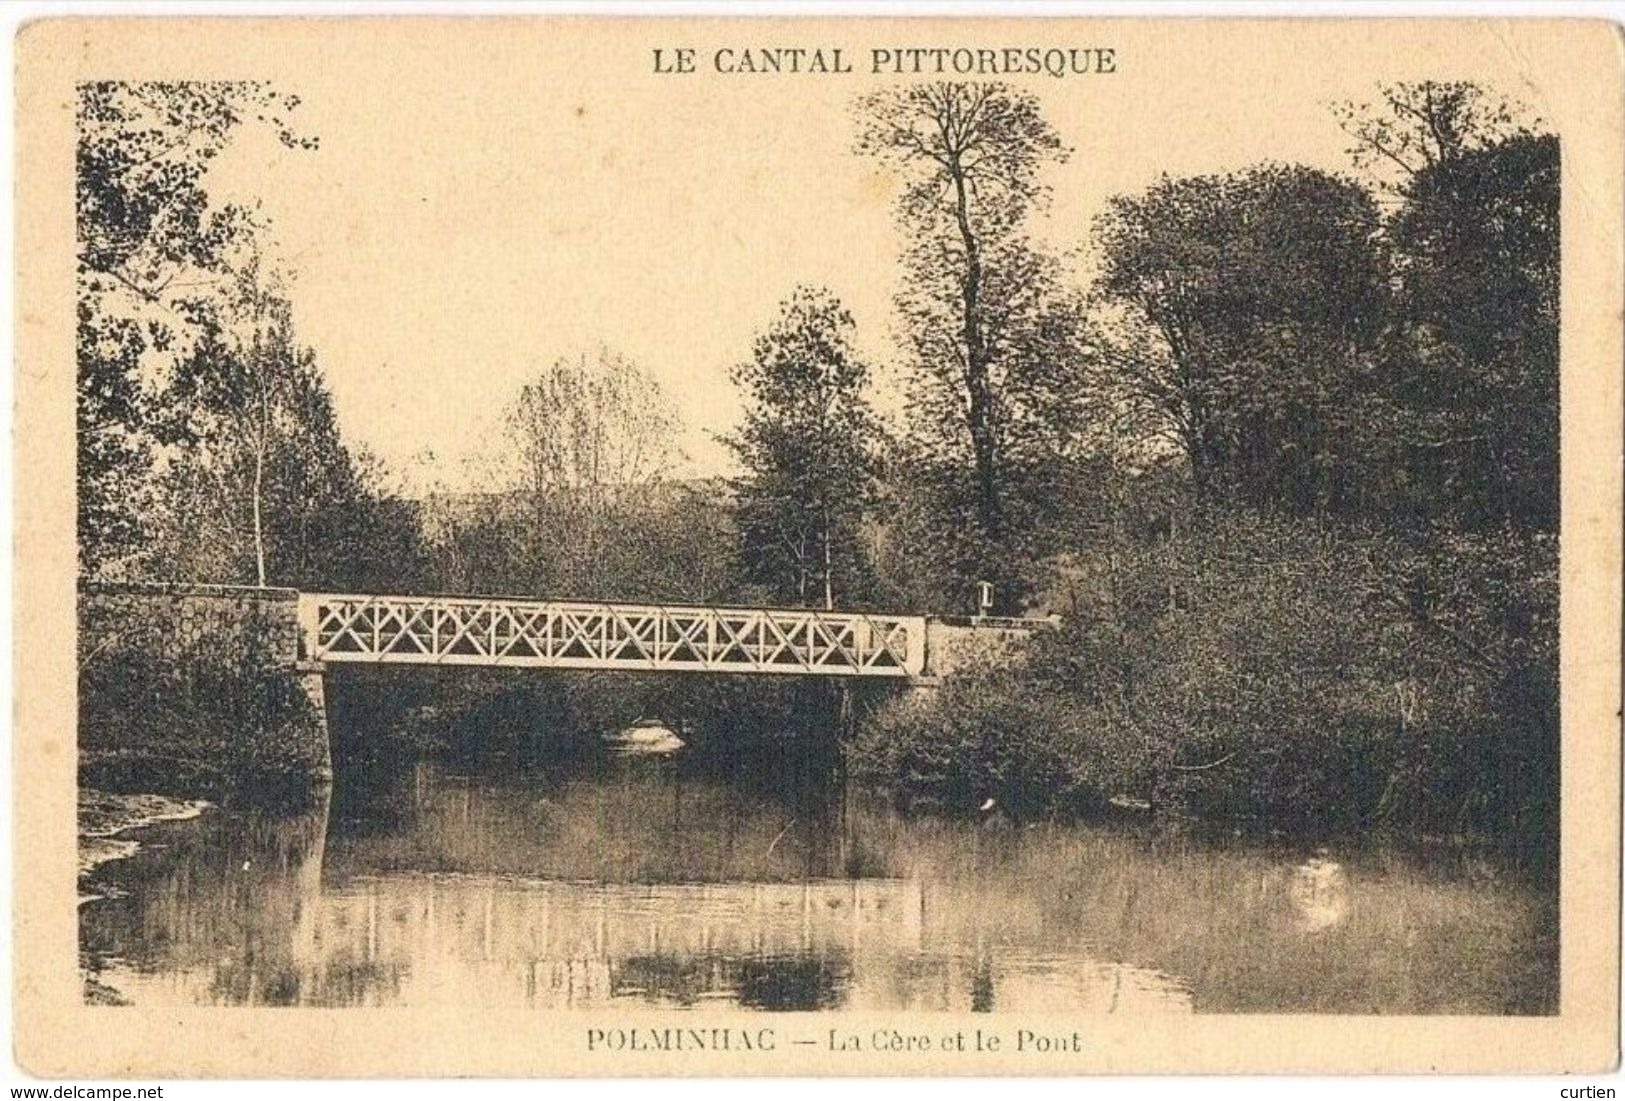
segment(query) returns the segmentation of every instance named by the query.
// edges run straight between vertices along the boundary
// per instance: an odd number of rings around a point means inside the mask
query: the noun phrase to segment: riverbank
[[[200,798],[185,800],[150,794],[121,794],[80,787],[77,803],[78,906],[124,897],[127,892],[106,875],[105,866],[137,857],[142,851],[151,827],[197,819],[213,806]],[[128,1003],[118,990],[102,981],[82,953],[81,976],[84,1002],[93,1005],[124,1005]]]
[[[77,801],[78,871],[81,881],[104,863],[133,856],[140,848],[140,841],[128,835],[159,823],[188,820],[202,814],[213,805],[204,799],[180,799],[154,794],[122,794],[80,787]],[[86,894],[81,889],[80,903],[99,896]]]
[[[865,715],[848,755],[853,775],[891,793],[900,805],[974,817],[994,809],[1020,820],[1095,816],[1115,805],[1143,806],[1159,822],[1308,844],[1365,836],[1410,846],[1442,842],[1489,849],[1556,887],[1558,736],[1555,540],[1452,541],[1426,553],[1367,535],[1300,522],[1215,517],[1172,538],[1116,538],[1089,557],[1058,565],[1046,602],[1068,610],[1060,630],[1037,636],[1022,650],[966,668],[936,689],[892,700]],[[1394,598],[1392,578],[1415,578],[1415,599]]]

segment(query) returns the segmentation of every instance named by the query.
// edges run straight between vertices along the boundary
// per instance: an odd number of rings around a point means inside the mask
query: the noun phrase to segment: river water
[[[81,955],[87,998],[110,1004],[384,1006],[841,1008],[1163,1014],[1200,1012],[1539,1013],[1555,1011],[1555,904],[1482,860],[1173,840],[1138,825],[1082,826],[1013,823],[994,812],[972,821],[901,815],[883,802],[848,790],[793,744],[733,765],[675,756],[593,754],[545,769],[496,759],[479,768],[423,764],[381,776],[341,776],[329,796],[298,815],[133,801],[121,827],[121,796],[82,793]]]

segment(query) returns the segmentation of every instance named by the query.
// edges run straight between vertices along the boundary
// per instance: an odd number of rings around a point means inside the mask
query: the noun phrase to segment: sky
[[[260,202],[292,285],[298,329],[324,366],[345,433],[377,455],[408,489],[478,487],[481,459],[499,447],[501,411],[523,383],[554,360],[608,346],[636,361],[657,380],[681,417],[688,475],[726,470],[729,454],[715,437],[736,425],[741,407],[727,376],[797,283],[827,286],[847,303],[878,378],[881,407],[895,408],[900,341],[892,309],[902,242],[891,215],[899,181],[852,152],[852,100],[889,79],[864,74],[868,48],[887,42],[1112,45],[1118,71],[1110,75],[1008,78],[1036,94],[1072,156],[1043,174],[1053,194],[1035,229],[1055,250],[1087,252],[1088,225],[1112,194],[1141,191],[1162,175],[1220,172],[1272,159],[1352,172],[1330,102],[1374,99],[1379,79],[1484,78],[1516,95],[1514,59],[1499,35],[1439,34],[1437,47],[1395,52],[1390,35],[1334,23],[1285,48],[1262,22],[1174,33],[1157,24],[1027,22],[1020,25],[827,25],[656,21],[522,23],[498,20],[437,35],[393,29],[370,35],[315,34],[260,48],[261,70],[282,90],[300,95],[297,128],[321,139],[317,151],[285,150],[265,132],[248,132],[220,159],[211,181],[218,196]],[[859,71],[841,76],[725,75],[707,70],[716,48],[839,44]],[[653,73],[653,47],[693,45],[701,71],[687,77]]]

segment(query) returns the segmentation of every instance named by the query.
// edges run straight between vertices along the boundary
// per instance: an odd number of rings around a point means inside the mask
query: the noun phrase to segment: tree
[[[1172,441],[1186,458],[1197,499],[1278,505],[1300,513],[1315,510],[1351,511],[1363,504],[1370,384],[1383,332],[1386,278],[1377,206],[1359,185],[1308,167],[1269,165],[1221,176],[1164,179],[1140,196],[1115,198],[1094,228],[1102,257],[1099,291],[1123,312],[1107,315],[1095,352],[1105,385],[1147,431]]]
[[[1535,530],[1555,530],[1557,521],[1557,433],[1560,148],[1525,110],[1468,81],[1386,84],[1377,103],[1341,103],[1332,108],[1353,142],[1348,152],[1358,167],[1387,173],[1378,179],[1402,200],[1386,228],[1395,258],[1397,338],[1385,383],[1403,417],[1402,510],[1415,530],[1439,519],[1466,528],[1508,523]]]
[[[1560,146],[1528,113],[1472,83],[1386,85],[1379,102],[1338,108],[1356,164],[1389,169],[1388,185],[1402,201],[1386,227],[1394,256],[1396,334],[1383,385],[1401,421],[1394,577],[1402,578],[1406,608],[1416,628],[1447,651],[1453,666],[1477,673],[1481,717],[1471,723],[1482,774],[1517,777],[1484,801],[1511,798],[1509,835],[1541,849],[1555,841],[1560,731],[1558,651]]]
[[[1472,526],[1507,522],[1554,531],[1557,509],[1558,144],[1526,110],[1471,82],[1426,82],[1383,85],[1376,103],[1338,103],[1332,110],[1353,141],[1348,154],[1402,200],[1387,228],[1394,250],[1399,331],[1387,384],[1404,416],[1403,509],[1415,527],[1435,518]]]
[[[874,92],[859,99],[856,149],[896,169],[904,177],[896,216],[910,243],[904,249],[905,282],[896,302],[912,344],[913,376],[909,394],[909,435],[916,457],[916,474],[941,486],[942,540],[965,544],[954,571],[961,595],[982,578],[995,582],[999,609],[1012,610],[1022,585],[1017,575],[1022,539],[1034,521],[1024,510],[1041,498],[1018,488],[1020,481],[1054,459],[1052,446],[1077,419],[1076,303],[1060,290],[1057,264],[1036,249],[1025,232],[1028,215],[1046,198],[1039,171],[1069,154],[1041,114],[1036,97],[1003,84],[934,83]]]
[[[1387,178],[1398,177],[1396,187],[1403,192],[1422,173],[1467,152],[1514,138],[1531,136],[1534,132],[1522,109],[1469,81],[1430,81],[1382,84],[1380,104],[1341,102],[1331,108],[1341,127],[1355,141],[1348,151],[1357,168],[1381,172]]]
[[[332,400],[313,350],[297,342],[290,305],[279,282],[251,266],[241,273],[187,356],[176,365],[168,393],[179,413],[157,488],[146,562],[168,576],[236,583],[277,584],[317,588],[358,587],[380,581],[397,588],[413,574],[420,553],[412,510],[380,488],[382,479],[368,458],[353,451],[342,438]]]
[[[229,268],[235,253],[249,246],[264,225],[243,205],[213,203],[204,186],[207,169],[240,127],[250,121],[271,126],[285,146],[311,148],[316,140],[295,134],[284,118],[299,102],[261,82],[95,82],[78,86],[76,158],[78,437],[78,522],[81,571],[90,574],[124,566],[142,548],[157,449],[173,440],[174,408],[165,396],[169,371],[204,330],[199,307]]]
[[[185,413],[174,434],[182,447],[173,464],[172,488],[189,477],[213,484],[215,492],[181,507],[201,520],[215,506],[217,523],[211,535],[218,541],[214,568],[229,576],[237,573],[233,563],[247,559],[254,584],[267,585],[267,473],[273,450],[295,435],[286,412],[298,375],[314,372],[313,353],[295,345],[290,306],[277,282],[262,277],[256,264],[238,275],[224,310],[206,320],[202,337],[176,369],[169,395]],[[215,540],[199,540],[199,548]],[[193,491],[204,488],[193,481]]]
[[[507,442],[516,471],[529,551],[524,573],[527,585],[555,596],[567,595],[629,598],[662,550],[647,526],[680,455],[674,440],[679,423],[656,381],[637,365],[608,349],[600,349],[594,360],[561,358],[522,387],[507,416]]]
[[[1396,362],[1393,386],[1411,417],[1408,470],[1414,492],[1426,496],[1415,505],[1467,528],[1505,523],[1555,533],[1558,524],[1559,248],[1560,156],[1556,136],[1520,136],[1460,152],[1420,171],[1406,187],[1406,199],[1389,229],[1401,262],[1398,288],[1409,336],[1404,356]]]
[[[862,586],[866,565],[860,530],[875,498],[877,422],[864,396],[870,371],[852,347],[853,320],[830,291],[802,286],[781,304],[778,319],[755,341],[752,359],[734,369],[733,380],[746,396],[745,424],[727,441],[747,473],[733,481],[745,576],[768,587],[771,599],[805,605],[816,599],[826,608],[835,607],[838,592],[848,602]]]

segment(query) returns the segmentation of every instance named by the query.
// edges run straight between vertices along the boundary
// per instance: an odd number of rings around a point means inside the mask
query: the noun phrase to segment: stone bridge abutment
[[[107,762],[140,754],[160,763],[172,751],[178,765],[200,771],[241,760],[323,781],[332,777],[322,666],[302,660],[297,592],[291,589],[159,583],[100,582],[80,585],[77,598],[81,747],[90,746],[92,759]],[[232,721],[238,729],[208,733],[208,724]],[[211,753],[217,760],[197,760]]]

